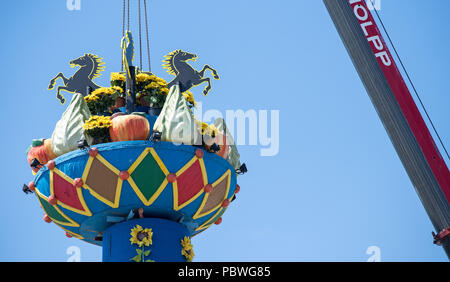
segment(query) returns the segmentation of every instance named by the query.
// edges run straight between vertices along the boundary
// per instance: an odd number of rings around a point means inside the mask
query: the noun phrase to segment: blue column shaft
[[[176,222],[163,219],[153,218],[145,218],[141,219],[134,219],[116,224],[106,230],[103,236],[103,262],[132,262],[135,257],[141,253],[141,260],[151,260],[158,262],[185,262],[185,257],[181,254],[182,249],[181,240],[186,236],[190,236],[189,231],[182,225]],[[152,245],[140,247],[130,242],[131,234],[132,229],[139,225],[144,229],[149,228],[153,232],[151,237]]]

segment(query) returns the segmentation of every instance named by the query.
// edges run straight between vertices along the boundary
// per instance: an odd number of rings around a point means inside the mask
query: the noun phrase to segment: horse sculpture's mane
[[[101,58],[96,55],[90,54],[86,54],[86,56],[90,58],[93,62],[93,69],[89,76],[89,79],[92,80],[100,76],[102,71],[106,70],[105,69],[104,64],[105,64],[102,60],[102,58]]]
[[[174,57],[182,51],[180,50],[177,50],[173,51],[167,55],[163,56],[167,59],[163,60],[163,68],[166,69],[169,74],[176,75],[178,74],[178,72],[175,67],[174,64]]]

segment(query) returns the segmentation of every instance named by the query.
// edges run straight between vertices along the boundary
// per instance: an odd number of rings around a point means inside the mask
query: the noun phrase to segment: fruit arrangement
[[[124,89],[126,89],[126,78],[124,73],[111,73],[111,87],[100,87],[84,97],[80,94],[74,94],[71,103],[64,113],[51,138],[34,140],[32,144],[27,151],[27,160],[34,173],[50,161],[63,154],[80,148],[80,144],[86,146],[103,143],[142,140],[149,140],[153,130],[151,126],[157,118],[149,109],[154,108],[161,110],[164,106],[169,93],[167,82],[163,79],[151,74],[141,72],[136,74],[136,107],[138,111],[127,115],[125,107],[126,95]],[[198,146],[201,145],[208,151],[227,159],[230,150],[229,141],[229,136],[218,130],[213,124],[209,125],[194,118],[192,110],[196,105],[193,95],[189,90],[175,97],[171,96],[182,108],[177,110],[188,116],[195,122],[193,126],[201,140],[201,144],[194,144]],[[177,141],[171,140],[162,140],[166,141]]]

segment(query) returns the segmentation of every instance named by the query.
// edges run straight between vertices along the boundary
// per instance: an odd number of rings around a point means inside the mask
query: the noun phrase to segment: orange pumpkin
[[[51,139],[45,139],[43,144],[39,146],[33,147],[28,151],[27,158],[28,162],[30,165],[34,158],[35,158],[39,161],[41,165],[45,165],[48,161],[53,159],[57,157],[56,156],[53,151],[51,147]],[[36,168],[32,170],[36,173],[39,169],[40,168]]]
[[[120,141],[147,140],[148,140],[150,131],[150,124],[146,118],[138,115],[120,115],[112,118],[112,125],[109,130],[110,134],[111,141],[115,142]]]

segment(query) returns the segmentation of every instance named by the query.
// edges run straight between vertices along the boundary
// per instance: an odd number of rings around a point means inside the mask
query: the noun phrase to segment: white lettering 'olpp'
[[[381,60],[382,63],[386,66],[391,66],[392,62],[390,57],[387,51],[387,49],[384,45],[382,40],[378,34],[369,34],[369,27],[375,24],[370,20],[369,15],[370,12],[368,10],[361,0],[349,0],[350,5],[357,4],[353,6],[353,11],[356,17],[360,22],[361,27],[369,43],[373,47],[376,58]]]

